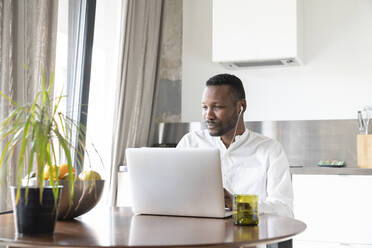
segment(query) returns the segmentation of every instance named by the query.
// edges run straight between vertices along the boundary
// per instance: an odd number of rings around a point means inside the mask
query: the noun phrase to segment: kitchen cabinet
[[[129,177],[126,167],[122,167],[126,169],[124,169],[118,173],[118,179],[117,198],[117,206],[120,207],[132,207],[131,200],[130,190]]]
[[[303,13],[302,0],[253,0],[249,1],[243,0],[228,1],[224,0],[213,0],[213,30],[212,61],[225,64],[230,68],[265,66],[289,66],[302,64],[302,43],[303,23],[302,19]]]
[[[372,248],[372,245],[360,244],[341,243],[337,242],[329,242],[309,241],[304,241],[294,240],[293,243],[293,248]]]
[[[372,247],[372,175],[292,175],[294,194],[294,210],[295,218],[304,221],[307,225],[305,232],[294,238],[295,247],[302,248],[310,247],[315,248],[320,247]]]

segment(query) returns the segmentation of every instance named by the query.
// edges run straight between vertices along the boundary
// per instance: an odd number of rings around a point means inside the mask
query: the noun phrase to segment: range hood
[[[273,67],[294,66],[303,64],[302,47],[302,0],[213,0],[213,38],[212,61],[220,63],[231,69],[248,68],[264,68]]]

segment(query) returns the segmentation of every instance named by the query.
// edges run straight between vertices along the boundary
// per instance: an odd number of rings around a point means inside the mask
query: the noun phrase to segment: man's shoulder
[[[280,142],[272,138],[268,137],[256,132],[250,131],[249,140],[250,141],[260,146],[269,147],[273,148],[276,147],[281,147],[281,146]]]
[[[251,139],[253,139],[269,142],[275,142],[276,140],[269,137],[263,135],[259,133],[252,131],[250,131],[250,135],[249,135]]]
[[[254,150],[258,153],[256,154],[261,154],[262,156],[277,157],[282,155],[280,154],[285,154],[285,153],[284,149],[280,142],[272,138],[263,135],[258,133],[252,132],[250,135],[248,143],[246,143],[248,148]]]

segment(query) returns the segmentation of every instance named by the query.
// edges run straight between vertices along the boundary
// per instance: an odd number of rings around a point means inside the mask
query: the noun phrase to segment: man
[[[227,206],[231,208],[231,194],[254,194],[258,195],[259,201],[258,205],[259,213],[270,213],[293,217],[293,194],[288,162],[282,147],[279,142],[246,129],[243,120],[243,114],[246,110],[247,106],[245,98],[245,92],[241,80],[234,75],[226,74],[219,74],[209,79],[206,83],[206,87],[203,93],[202,100],[202,116],[208,129],[188,133],[182,138],[177,147],[190,148],[204,147],[217,148],[220,150],[223,179],[223,183],[225,190],[225,199],[226,197],[226,191],[232,193],[227,193]]]

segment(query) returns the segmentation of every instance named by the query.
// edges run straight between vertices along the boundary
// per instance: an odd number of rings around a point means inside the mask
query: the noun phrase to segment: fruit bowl
[[[104,185],[104,180],[76,180],[74,183],[74,194],[71,207],[69,203],[68,188],[68,180],[63,180],[59,182],[63,187],[58,212],[58,219],[61,220],[71,219],[79,216],[91,210],[99,201],[101,197],[103,191]]]

